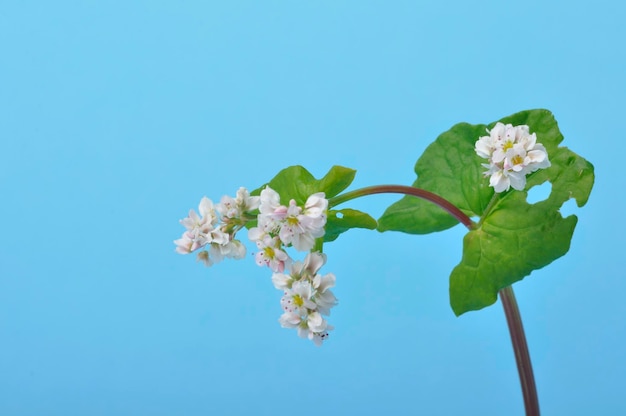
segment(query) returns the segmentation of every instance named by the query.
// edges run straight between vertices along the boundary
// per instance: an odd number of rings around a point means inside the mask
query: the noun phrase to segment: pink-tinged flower
[[[225,195],[219,204],[213,205],[212,201],[204,196],[199,205],[199,215],[194,210],[190,210],[188,217],[179,222],[187,229],[181,238],[174,241],[178,253],[187,254],[207,246],[207,250],[200,252],[197,257],[198,261],[202,261],[205,265],[210,266],[226,258],[240,259],[245,257],[246,249],[242,243],[235,238],[236,232],[254,218],[250,212],[258,208],[260,201],[259,197],[251,197],[246,189],[242,187],[238,191],[235,199]],[[218,211],[222,219],[218,218]]]
[[[237,192],[235,199],[227,195],[223,196],[219,204],[216,204],[215,208],[220,213],[222,221],[226,223],[230,222],[234,222],[238,224],[243,225],[252,218],[250,213],[258,208],[260,204],[260,197],[256,196],[250,196],[246,188],[242,187]]]
[[[326,218],[326,213],[328,205],[328,200],[324,198],[324,193],[317,193],[310,196],[303,207],[298,206],[295,200],[291,200],[288,206],[280,205],[280,195],[268,186],[261,193],[260,197],[259,214],[257,218],[257,226],[249,230],[249,238],[253,241],[257,241],[265,235],[278,236],[285,246],[292,246],[299,251],[307,251],[313,248],[315,244],[315,239],[323,236],[325,232]]]
[[[324,253],[316,252],[311,252],[305,257],[304,262],[297,261],[290,264],[289,267],[289,274],[279,273],[273,273],[272,280],[277,290],[284,290],[292,287],[293,281],[308,280],[314,283],[318,271],[326,263],[326,256]],[[330,287],[334,286],[334,280],[332,286],[328,285],[326,286]]]
[[[199,216],[192,208],[189,212],[189,216],[179,221],[185,228],[193,234],[194,238],[208,234],[214,227],[218,220],[212,201],[206,197],[203,197],[199,205]]]
[[[305,204],[303,214],[308,217],[312,219],[318,219],[325,218],[328,206],[328,200],[325,198],[325,194],[322,192],[318,192],[308,197],[308,198]]]
[[[259,203],[259,214],[257,218],[257,227],[264,233],[272,233],[277,229],[279,221],[283,219],[280,216],[280,209],[282,208],[280,204],[280,197],[278,193],[268,186],[261,191]]]
[[[265,234],[257,240],[256,243],[258,250],[255,256],[256,263],[260,266],[267,266],[275,272],[281,272],[285,269],[285,265],[290,262],[290,259],[286,252],[282,250],[282,246],[278,237],[272,237],[268,234]]]
[[[309,207],[304,210],[301,207],[297,206],[295,201],[291,200],[289,206],[286,211],[284,219],[280,224],[280,229],[279,236],[282,242],[287,245],[290,244],[298,251],[308,251],[312,249],[315,244],[315,239],[323,236],[325,232],[324,227],[326,223],[326,209],[328,201],[323,198],[323,193],[319,193],[308,198]]]
[[[192,232],[186,231],[179,240],[174,240],[174,244],[177,246],[175,250],[180,254],[188,254],[196,250],[201,247],[197,240],[194,238]]]
[[[179,221],[187,229],[180,239],[173,241],[176,245],[176,251],[181,254],[188,254],[204,246],[212,241],[211,235],[215,230],[215,226],[218,220],[212,201],[204,196],[199,205],[199,214],[192,209],[189,212],[189,216]]]
[[[312,300],[314,290],[312,287],[310,282],[306,281],[298,281],[293,283],[292,288],[285,290],[284,295],[281,299],[281,307],[285,312],[296,313],[302,316],[306,315],[308,311],[316,309],[317,305]]]

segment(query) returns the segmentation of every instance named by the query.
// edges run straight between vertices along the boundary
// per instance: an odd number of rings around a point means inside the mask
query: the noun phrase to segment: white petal
[[[214,217],[213,204],[213,202],[205,196],[201,200],[200,204],[199,205],[199,212],[201,216],[205,219],[210,219]]]
[[[494,187],[495,192],[499,193],[509,189],[510,185],[510,182],[507,176],[503,174],[503,171],[498,171],[493,173],[490,179],[490,186]]]
[[[287,289],[292,281],[291,277],[285,274],[281,273],[274,273],[271,278],[274,285],[276,289],[280,290],[284,290]]]
[[[475,151],[480,157],[489,159],[494,150],[493,141],[490,136],[484,136],[479,138],[475,145]]]
[[[307,324],[311,332],[322,332],[326,330],[327,324],[326,320],[322,316],[319,312],[313,312],[308,315],[307,320]]]
[[[515,189],[520,191],[524,189],[526,184],[526,176],[524,172],[510,172],[508,176],[509,177],[510,185]]]
[[[254,241],[252,242],[260,241],[263,237],[265,233],[258,227],[253,227],[248,230],[248,236],[249,240]]]
[[[308,271],[311,275],[315,275],[318,271],[326,262],[327,258],[324,253],[316,252],[312,252],[314,253],[309,253],[306,257],[304,261],[304,269]]]
[[[298,327],[301,321],[301,319],[299,315],[294,313],[286,312],[279,317],[279,322],[283,328],[293,328]]]

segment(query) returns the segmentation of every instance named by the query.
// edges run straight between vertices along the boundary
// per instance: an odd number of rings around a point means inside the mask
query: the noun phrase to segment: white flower
[[[298,314],[305,317],[309,311],[316,309],[317,305],[312,300],[314,290],[309,281],[298,281],[293,283],[292,288],[285,290],[284,295],[281,299],[281,307],[286,312]]]
[[[215,230],[215,226],[218,220],[212,201],[204,196],[199,203],[199,216],[192,208],[189,212],[188,217],[180,220],[180,223],[187,229],[180,239],[173,241],[176,246],[176,251],[181,254],[188,254],[204,246],[212,241],[212,234]]]
[[[283,328],[297,328],[300,324],[302,320],[300,315],[296,313],[290,312],[284,312],[279,319],[279,322]]]
[[[475,145],[475,150],[478,156],[489,160],[489,164],[482,164],[487,170],[483,174],[490,177],[489,183],[497,193],[509,190],[512,186],[515,190],[523,190],[526,185],[526,175],[542,168],[550,167],[547,151],[543,145],[536,142],[536,134],[529,131],[529,127],[525,125],[515,126],[498,122],[491,130],[487,130],[489,136],[480,137]]]
[[[227,195],[223,196],[219,204],[216,204],[215,208],[221,214],[222,221],[227,222],[233,221],[244,224],[248,219],[248,214],[258,208],[260,204],[260,197],[256,196],[250,196],[246,188],[242,187],[237,192],[235,199]]]
[[[311,219],[311,220],[319,222],[322,228],[326,221],[326,213],[328,206],[328,201],[325,197],[325,195],[323,192],[319,192],[312,195],[308,198],[306,202],[304,207],[303,214]]]
[[[202,246],[196,241],[191,232],[187,231],[183,233],[181,238],[177,240],[174,240],[174,244],[176,244],[176,252],[183,254],[188,254],[196,250]]]
[[[297,261],[290,264],[289,267],[290,272],[288,275],[283,273],[273,273],[272,280],[276,289],[283,290],[291,288],[293,281],[310,280],[314,285],[316,281],[315,279],[318,271],[326,262],[326,255],[319,252],[311,252],[305,257],[304,262]],[[328,287],[334,286],[334,275],[332,285],[325,284],[323,291]],[[317,287],[321,286],[318,282]]]
[[[314,333],[317,333],[325,331],[328,325],[327,321],[325,320],[319,312],[311,312],[307,317],[307,326],[309,330]]]
[[[225,258],[240,259],[244,258],[246,253],[246,249],[244,245],[238,240],[233,240],[223,243],[211,243],[209,251],[214,263],[220,262]]]
[[[187,254],[204,247],[209,248],[196,256],[198,260],[209,266],[226,258],[241,259],[245,257],[246,248],[235,236],[238,230],[245,226],[247,222],[253,219],[251,212],[259,207],[260,198],[250,196],[246,188],[241,187],[237,192],[236,199],[229,196],[223,196],[220,203],[214,205],[210,199],[203,197],[199,205],[199,215],[193,209],[189,211],[189,216],[179,221],[187,229],[180,239],[174,241],[178,253]]]
[[[260,266],[267,266],[275,272],[282,272],[287,264],[291,261],[286,252],[282,250],[282,246],[278,237],[272,237],[268,234],[263,234],[256,242],[257,247],[259,250],[255,256],[256,263]]]
[[[330,288],[335,286],[336,279],[333,273],[329,273],[328,275],[322,276],[318,274],[313,278],[313,286],[315,290],[314,302],[315,302],[320,313],[326,315],[330,315],[330,309],[337,304],[337,299]]]
[[[257,219],[258,221],[258,228],[265,233],[274,233],[278,227],[278,223],[282,218],[279,212],[282,208],[280,204],[280,198],[279,194],[268,186],[261,191],[260,197],[259,214]]]
[[[325,264],[326,256],[318,251],[308,254],[303,262],[295,262],[290,265],[290,273],[273,273],[272,280],[276,288],[285,291],[281,300],[281,306],[283,313],[279,319],[281,326],[288,328],[297,328],[299,336],[310,339],[318,346],[328,337],[328,331],[333,329],[322,315],[329,315],[331,308],[337,304],[337,300],[330,288],[334,287],[336,279],[333,274],[319,275],[318,270]]]
[[[284,215],[284,219],[280,224],[280,230],[279,235],[282,242],[287,245],[290,244],[298,251],[308,251],[312,249],[315,244],[315,239],[323,236],[325,232],[324,227],[326,223],[326,209],[328,201],[323,198],[324,193],[318,193],[308,198],[307,202],[304,210],[296,204],[295,200],[291,200],[289,205]]]
[[[297,327],[298,335],[302,338],[307,338],[313,341],[317,346],[321,346],[323,341],[328,338],[328,331],[333,329],[321,315],[319,312],[313,312],[307,316],[307,320],[302,320]]]
[[[293,280],[291,276],[283,273],[273,273],[272,278],[272,283],[274,284],[275,288],[280,290],[284,290],[291,287]]]
[[[314,312],[304,317],[292,312],[286,312],[279,318],[279,322],[283,328],[296,328],[298,335],[302,338],[307,338],[315,343],[316,346],[321,346],[323,342],[329,337],[328,331],[334,329],[333,325],[329,325],[319,312]]]
[[[179,221],[185,228],[193,234],[194,238],[208,234],[214,227],[218,220],[212,201],[204,196],[199,204],[199,216],[192,208],[189,212],[189,216]]]
[[[264,234],[277,235],[285,246],[292,245],[297,251],[309,251],[314,247],[316,238],[322,237],[325,233],[326,217],[328,202],[323,193],[316,193],[310,196],[305,203],[304,208],[297,205],[295,200],[290,200],[289,206],[280,205],[280,195],[268,186],[261,193],[260,197],[259,214],[257,220],[257,226],[249,230],[249,238],[253,241],[258,241]]]

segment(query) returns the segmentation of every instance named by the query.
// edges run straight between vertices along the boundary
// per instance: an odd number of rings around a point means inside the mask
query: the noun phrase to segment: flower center
[[[293,303],[298,307],[302,307],[304,303],[304,301],[300,295],[296,294],[297,295],[293,295]]]
[[[268,258],[273,259],[275,256],[275,252],[273,248],[268,246],[269,247],[265,247],[264,250],[265,253]]]
[[[515,165],[519,165],[523,164],[524,160],[524,158],[520,155],[515,155],[511,160],[511,162]]]
[[[503,151],[505,151],[505,152],[510,149],[513,148],[513,142],[511,141],[505,141],[503,145]]]

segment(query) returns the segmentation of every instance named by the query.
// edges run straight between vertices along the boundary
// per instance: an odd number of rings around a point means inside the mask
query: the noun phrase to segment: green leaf
[[[352,228],[376,229],[377,225],[377,221],[369,215],[360,211],[352,209],[343,209],[339,210],[331,210],[328,212],[328,216],[326,228],[326,232],[324,236],[324,242],[329,242],[334,240],[342,233]]]
[[[327,199],[335,196],[348,187],[352,182],[356,174],[355,170],[340,166],[333,166],[325,176],[319,180],[315,179],[311,173],[300,165],[296,165],[283,169],[271,180],[251,193],[253,195],[259,195],[262,189],[269,186],[281,195],[281,204],[288,205],[290,200],[294,199],[298,205],[303,205],[309,196],[318,192],[324,192]]]
[[[489,205],[494,193],[482,173],[484,160],[475,154],[474,147],[476,140],[496,124],[482,125],[457,124],[441,135],[426,150],[415,166],[418,178],[413,185],[440,195],[459,207],[469,216],[480,217],[480,221],[464,238],[462,259],[450,275],[450,300],[453,311],[459,315],[471,310],[477,310],[495,303],[499,290],[510,285],[567,253],[577,220],[576,216],[562,217],[559,211],[564,202],[574,197],[579,207],[587,202],[594,180],[594,170],[591,164],[567,148],[558,146],[563,137],[552,114],[546,110],[529,110],[514,114],[499,121],[506,124],[528,125],[547,150],[552,166],[529,175],[525,191],[511,190],[501,194]],[[416,198],[406,197],[388,208],[379,221],[379,231],[394,230],[417,234],[439,231],[455,225],[457,221],[435,205]],[[551,194],[546,200],[533,204],[526,202],[527,190],[548,181],[552,184]]]
[[[474,146],[479,137],[487,134],[486,130],[494,126],[496,122],[486,125],[473,125],[466,123],[459,123],[439,136],[425,151],[414,166],[418,177],[412,186],[433,192],[443,197],[459,208],[469,217],[480,217],[494,193],[488,182],[481,174],[486,170],[481,164],[487,162],[475,153]],[[425,234],[450,228],[459,222],[453,218],[448,213],[430,202],[410,196],[406,196],[388,208],[379,220],[379,231],[391,230],[414,234]],[[516,125],[526,124],[537,134],[538,142],[543,143],[550,156],[555,151],[558,145],[563,139],[552,113],[547,110],[530,110],[514,114],[499,121]]]

